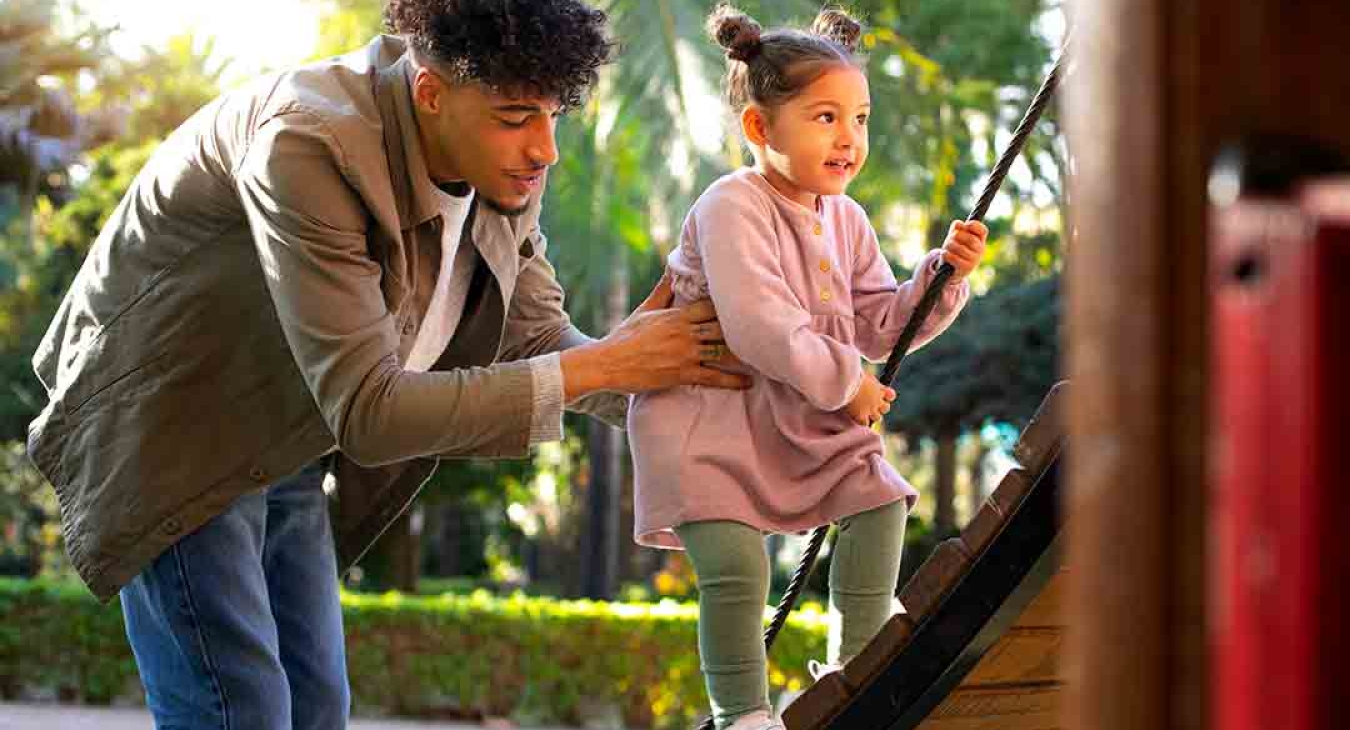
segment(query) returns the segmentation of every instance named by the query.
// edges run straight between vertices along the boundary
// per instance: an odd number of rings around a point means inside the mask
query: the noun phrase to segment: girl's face
[[[795,97],[766,115],[763,110],[752,105],[742,116],[744,131],[754,147],[760,172],[783,194],[811,208],[815,208],[816,196],[842,194],[866,161],[868,150],[867,120],[870,110],[869,88],[865,75],[856,67],[841,64],[820,76]]]

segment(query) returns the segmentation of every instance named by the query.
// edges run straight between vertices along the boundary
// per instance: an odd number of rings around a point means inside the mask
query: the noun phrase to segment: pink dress
[[[918,268],[915,279],[898,285],[863,208],[847,196],[821,196],[818,213],[779,194],[760,173],[745,167],[718,180],[696,201],[685,222],[679,247],[668,257],[677,306],[711,295],[729,347],[751,370],[753,386],[743,391],[685,385],[632,398],[627,424],[635,468],[636,498],[635,538],[642,545],[678,549],[682,546],[672,528],[689,521],[734,520],[768,532],[800,532],[905,498],[912,505],[918,494],[884,459],[880,434],[853,422],[844,409],[856,392],[862,373],[861,357],[884,362],[940,260],[940,251],[931,252]],[[970,296],[965,280],[948,284],[914,344],[917,348],[947,328]]]

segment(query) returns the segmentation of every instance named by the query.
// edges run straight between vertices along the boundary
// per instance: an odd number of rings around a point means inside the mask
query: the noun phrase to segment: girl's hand
[[[879,380],[869,373],[864,371],[859,389],[853,400],[846,407],[849,416],[860,425],[869,426],[874,422],[880,420],[885,413],[889,412],[891,402],[895,399],[896,395],[894,390],[881,384]]]
[[[945,261],[952,264],[955,269],[953,280],[959,280],[969,275],[976,267],[984,255],[988,230],[984,224],[978,221],[953,221],[943,245],[943,257]]]

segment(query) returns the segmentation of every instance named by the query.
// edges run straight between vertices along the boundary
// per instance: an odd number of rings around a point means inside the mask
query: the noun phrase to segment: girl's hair
[[[808,31],[782,28],[763,33],[760,25],[746,14],[722,3],[713,11],[708,20],[708,31],[720,46],[726,49],[728,68],[726,79],[727,98],[734,112],[739,114],[750,102],[771,110],[790,100],[830,68],[841,64],[856,66],[855,51],[862,28],[860,23],[841,9],[828,7],[822,10]]]

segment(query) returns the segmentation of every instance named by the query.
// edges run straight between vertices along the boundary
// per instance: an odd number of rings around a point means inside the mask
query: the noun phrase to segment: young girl
[[[943,257],[957,269],[914,344],[929,342],[952,322],[969,296],[965,278],[982,257],[987,231],[980,223],[953,222],[942,251],[931,252],[910,282],[898,286],[862,208],[843,193],[867,158],[868,83],[852,55],[861,26],[841,10],[822,11],[809,32],[781,29],[761,35],[757,22],[725,5],[712,13],[708,28],[729,56],[728,95],[756,164],[720,178],[699,198],[686,218],[679,246],[668,259],[677,304],[712,297],[726,344],[754,379],[748,391],[685,386],[634,398],[628,421],[636,474],[636,539],[643,545],[688,550],[700,588],[699,649],[717,729],[770,730],[784,727],[770,713],[762,629],[770,572],[763,540],[764,532],[799,532],[837,521],[840,526],[829,577],[831,622],[826,666],[811,662],[815,677],[854,657],[891,615],[907,512],[918,494],[883,458],[881,437],[868,426],[888,411],[895,394],[862,367],[860,356],[883,362]]]

